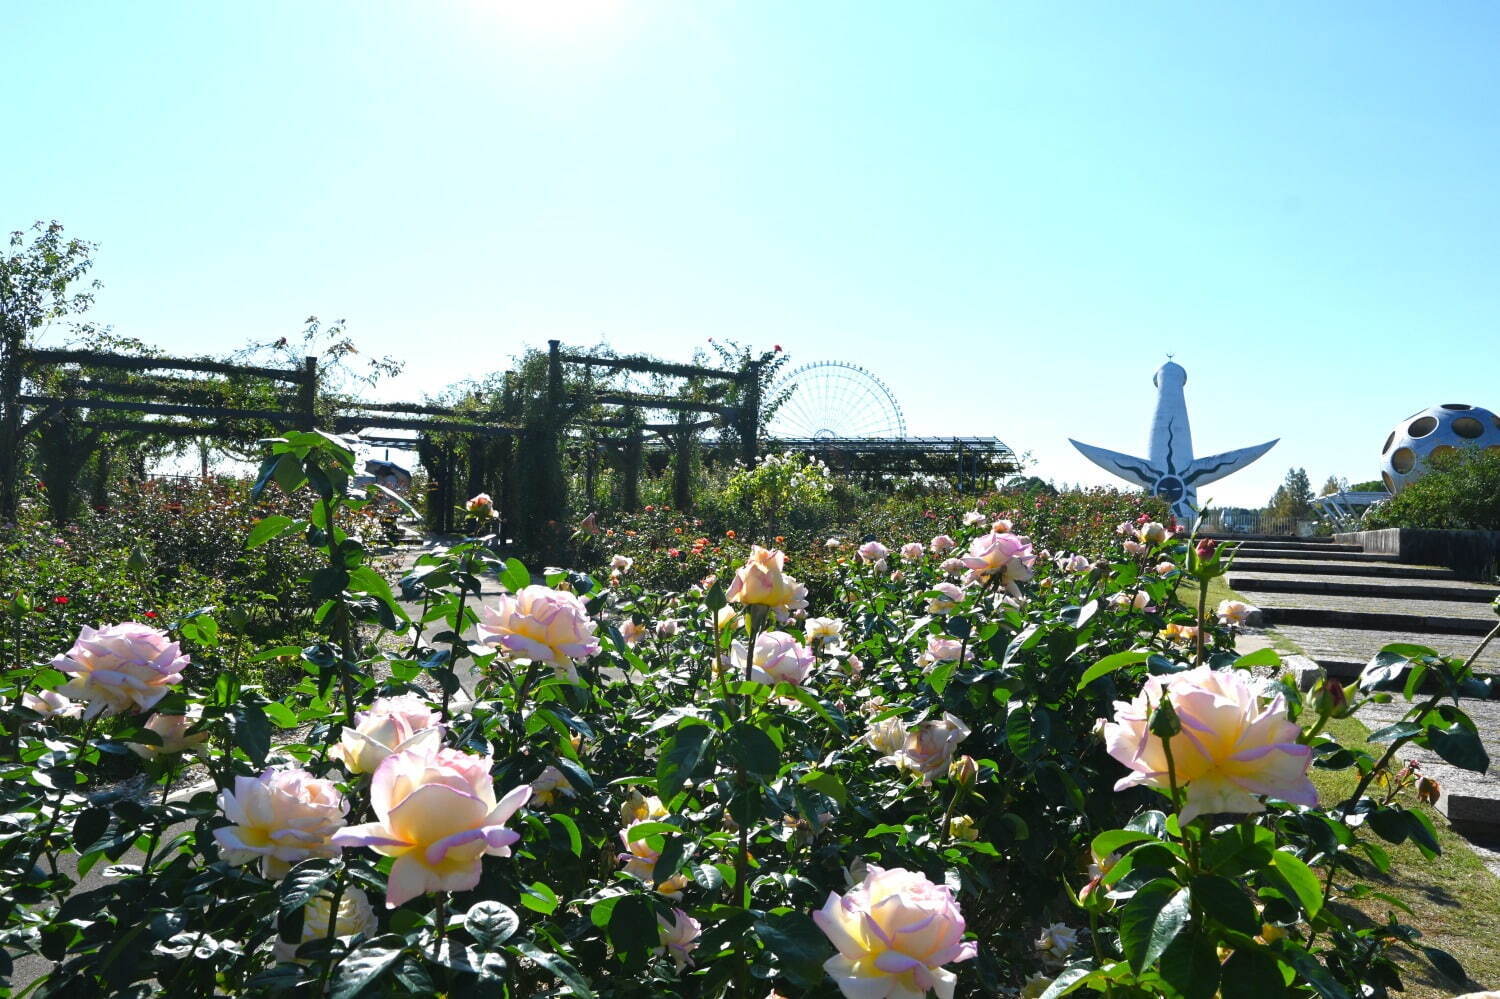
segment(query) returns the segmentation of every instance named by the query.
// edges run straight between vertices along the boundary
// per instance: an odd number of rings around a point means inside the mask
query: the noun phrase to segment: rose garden
[[[467,537],[425,551],[391,581],[362,526],[375,499],[352,490],[353,452],[324,432],[290,432],[267,442],[266,469],[247,508],[277,500],[234,543],[289,548],[282,563],[314,607],[305,644],[249,648],[212,609],[125,614],[85,624],[42,657],[31,655],[37,597],[11,595],[4,718],[4,971],[42,959],[28,995],[178,994],[764,996],[1379,995],[1430,969],[1462,984],[1464,972],[1402,920],[1402,904],[1371,884],[1391,868],[1393,843],[1436,854],[1437,832],[1394,752],[1409,742],[1480,769],[1484,752],[1450,694],[1480,686],[1463,650],[1402,647],[1382,655],[1356,683],[1303,690],[1278,676],[1276,653],[1233,651],[1244,605],[1206,598],[1233,559],[1233,545],[1196,538],[1138,497],[1101,493],[1070,521],[1004,494],[924,498],[876,537],[705,537],[688,516],[657,508],[615,526],[591,517],[574,537],[580,565],[534,568],[498,553],[489,496],[466,504]],[[1330,729],[1372,700],[1407,702],[1404,719],[1374,736],[1382,753],[1342,744]],[[1351,775],[1336,794],[1310,779],[1319,773]],[[134,776],[139,794],[99,793]],[[829,473],[791,461],[814,487]]]

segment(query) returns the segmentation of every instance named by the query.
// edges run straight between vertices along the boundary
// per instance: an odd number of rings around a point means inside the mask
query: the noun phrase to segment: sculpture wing
[[[1195,459],[1182,476],[1184,482],[1190,486],[1198,486],[1216,481],[1244,467],[1268,452],[1280,439],[1276,439],[1263,444],[1206,457]]]
[[[1092,462],[1115,475],[1141,486],[1151,488],[1159,477],[1159,473],[1152,469],[1146,460],[1126,455],[1089,445],[1070,439],[1070,443]]]

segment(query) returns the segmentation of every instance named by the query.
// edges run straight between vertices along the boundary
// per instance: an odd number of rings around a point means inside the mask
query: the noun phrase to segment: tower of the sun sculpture
[[[1198,516],[1197,487],[1216,481],[1246,466],[1270,450],[1278,440],[1204,458],[1194,458],[1183,387],[1186,380],[1185,369],[1170,360],[1156,372],[1153,381],[1159,391],[1151,429],[1148,458],[1144,459],[1069,440],[1083,455],[1111,473],[1143,487],[1169,503],[1178,522],[1192,526]]]

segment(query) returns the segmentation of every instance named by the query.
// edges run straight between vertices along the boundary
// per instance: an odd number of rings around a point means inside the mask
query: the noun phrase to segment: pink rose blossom
[[[658,914],[657,919],[661,945],[652,951],[656,954],[671,953],[677,972],[681,972],[685,967],[692,966],[691,953],[698,945],[698,941],[701,931],[701,924],[681,909],[673,908],[670,922]]]
[[[801,685],[815,661],[814,654],[788,633],[779,631],[767,631],[756,636],[753,661],[750,665],[750,679],[767,684],[786,682],[795,686]],[[747,648],[744,642],[737,640],[732,644],[731,659],[738,677],[745,674]]]
[[[868,541],[858,547],[858,557],[866,563],[879,563],[886,559],[889,554],[889,549],[878,541]]]
[[[919,542],[911,542],[902,546],[900,550],[901,557],[907,561],[918,561],[924,557],[924,548]]]
[[[303,770],[268,768],[256,777],[236,776],[232,788],[219,792],[218,805],[231,825],[213,830],[225,862],[236,866],[260,859],[265,878],[281,878],[298,862],[311,858],[332,858],[341,848],[332,836],[344,826],[348,805],[332,781],[318,778]]]
[[[414,748],[425,741],[435,746],[441,743],[443,728],[441,715],[422,698],[412,693],[394,697],[376,698],[369,708],[356,714],[354,728],[343,726],[339,744],[330,749],[329,756],[341,763],[346,771],[353,775],[373,773],[391,753]]]
[[[83,626],[72,648],[52,661],[52,667],[73,677],[57,693],[87,702],[82,717],[108,716],[131,710],[149,710],[180,682],[189,659],[166,633],[137,622],[126,622],[101,629]]]
[[[478,641],[497,648],[503,658],[550,664],[559,675],[578,681],[575,660],[591,658],[602,648],[595,636],[596,625],[577,595],[539,585],[528,585],[515,594],[501,594],[494,605],[482,604],[479,609]]]
[[[977,944],[962,939],[967,925],[949,887],[936,885],[921,873],[868,865],[862,882],[841,896],[831,891],[824,906],[811,917],[839,952],[823,966],[847,999],[920,999],[932,991],[942,999],[952,999],[958,976],[942,966],[972,959],[977,955]]]
[[[1284,698],[1279,694],[1263,705],[1249,678],[1238,670],[1217,671],[1205,665],[1176,675],[1148,677],[1140,694],[1131,702],[1115,702],[1115,719],[1102,727],[1107,751],[1133,772],[1116,782],[1116,791],[1139,785],[1169,789],[1168,763],[1161,738],[1150,734],[1150,718],[1165,697],[1171,700],[1183,730],[1170,741],[1177,784],[1188,792],[1180,820],[1185,823],[1204,813],[1255,813],[1265,810],[1260,795],[1311,807],[1317,804],[1317,794],[1307,775],[1313,751],[1297,742],[1302,730],[1288,719]]]
[[[386,906],[393,907],[428,892],[470,890],[480,882],[483,855],[510,857],[510,846],[519,840],[519,834],[504,825],[532,797],[532,786],[523,783],[496,801],[491,757],[466,754],[450,748],[410,750],[392,754],[376,769],[371,784],[370,806],[377,820],[338,831],[332,841],[340,847],[365,846],[384,856],[396,858],[388,877]]]
[[[1017,584],[1031,579],[1034,554],[1031,545],[1015,534],[991,531],[975,539],[970,545],[968,553],[962,560],[969,571],[969,581],[983,584],[997,576],[1000,585],[1013,596],[1020,596]]]
[[[936,555],[945,555],[956,547],[956,543],[953,538],[946,534],[940,534],[931,539],[928,546],[930,551]]]

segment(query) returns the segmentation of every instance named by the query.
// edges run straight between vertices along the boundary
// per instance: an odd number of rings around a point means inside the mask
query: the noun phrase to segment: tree
[[[1335,494],[1350,489],[1347,481],[1336,476],[1330,475],[1320,490],[1319,495],[1324,496]]]
[[[1283,484],[1279,486],[1269,501],[1266,512],[1272,518],[1292,521],[1308,519],[1311,515],[1314,496],[1309,479],[1304,469],[1294,468],[1289,470]]]
[[[20,433],[22,373],[18,355],[34,332],[56,318],[84,312],[90,307],[98,282],[81,285],[91,265],[96,244],[64,237],[64,228],[59,222],[36,222],[32,227],[33,236],[28,244],[25,231],[11,232],[9,243],[10,253],[0,254],[0,517],[8,518],[14,513],[16,502],[16,481],[20,465]]]

